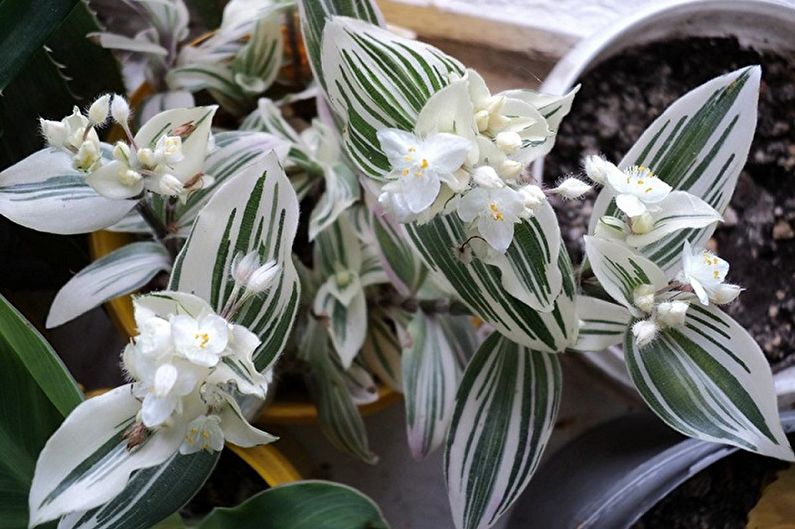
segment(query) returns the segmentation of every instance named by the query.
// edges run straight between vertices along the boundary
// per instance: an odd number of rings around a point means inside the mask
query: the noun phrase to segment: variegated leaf
[[[453,351],[462,371],[464,370],[479,347],[479,340],[476,334],[472,316],[466,315],[440,314],[438,320],[447,338],[449,344]]]
[[[232,65],[235,75],[234,79],[246,94],[257,95],[266,91],[275,80],[282,63],[283,45],[281,17],[278,12],[274,12],[270,16],[266,16],[257,21],[248,42],[243,47],[235,58]]]
[[[167,250],[161,243],[141,241],[126,245],[97,260],[79,272],[60,289],[52,303],[46,323],[48,328],[60,325],[111,299],[133,292],[146,284],[160,272],[169,270],[171,266],[171,259]]]
[[[328,22],[323,32],[322,65],[328,99],[334,111],[344,122],[344,144],[349,158],[366,176],[381,180],[390,170],[390,164],[381,150],[375,131],[394,127],[409,131],[413,130],[420,112],[432,95],[450,83],[452,74],[463,75],[465,70],[460,63],[432,46],[400,37],[392,33],[361,21],[343,17],[335,17]]]
[[[181,108],[195,107],[195,101],[193,95],[188,91],[177,91],[168,91],[156,93],[144,99],[138,112],[134,115],[134,119],[138,124],[145,123],[154,116],[166,110]]]
[[[325,190],[311,214],[309,222],[309,239],[314,240],[317,235],[336,221],[340,215],[360,198],[360,187],[356,176],[344,163],[339,163],[324,167]]]
[[[392,328],[381,310],[374,309],[369,311],[369,318],[367,328],[367,333],[360,357],[367,368],[373,373],[385,384],[394,390],[403,392],[401,364],[401,347],[394,329]]]
[[[498,269],[476,259],[464,263],[459,255],[458,249],[468,236],[463,222],[455,215],[438,216],[424,225],[409,224],[405,225],[411,240],[428,268],[443,275],[464,303],[479,317],[493,326],[506,337],[530,348],[550,352],[560,352],[576,341],[577,329],[574,300],[575,290],[570,261],[565,251],[560,251],[557,262],[562,278],[562,290],[550,312],[537,312],[515,297],[503,286]]]
[[[632,317],[626,307],[592,297],[579,295],[576,300],[577,317],[579,322],[579,332],[577,342],[569,348],[574,351],[598,353],[613,345],[620,344]]]
[[[235,283],[229,274],[234,255],[257,250],[261,261],[275,260],[280,266],[280,272],[271,289],[250,300],[234,318],[235,323],[243,325],[259,336],[262,342],[254,357],[257,369],[264,371],[281,352],[288,337],[297,309],[300,289],[296,270],[292,260],[291,248],[298,224],[298,204],[296,196],[279,163],[277,155],[272,152],[262,160],[247,167],[234,178],[234,185],[226,185],[217,190],[197,217],[190,234],[173,267],[170,284],[170,289],[192,293],[208,301],[215,311],[222,310]]]
[[[455,524],[458,529],[480,529],[491,527],[513,503],[532,477],[551,433],[559,407],[562,384],[560,364],[556,355],[531,350],[514,343],[494,332],[482,345],[466,369],[456,399],[456,406],[447,443],[445,462],[448,491]]]
[[[727,207],[748,154],[756,125],[758,96],[761,70],[758,66],[741,69],[712,80],[685,95],[667,109],[643,134],[619,165],[622,169],[634,165],[644,165],[675,189],[686,191],[702,199],[721,214]],[[676,273],[683,240],[688,239],[693,246],[703,246],[713,232],[715,225],[711,224],[705,228],[677,231],[643,248],[643,254],[663,268],[670,277]],[[616,209],[610,191],[602,190],[594,206],[589,232],[593,233],[599,218],[603,215],[615,215]]]
[[[331,290],[329,283],[336,280],[332,277],[320,287],[313,304],[313,312],[324,320],[331,340],[335,350],[345,369],[350,366],[364,344],[367,331],[367,304],[363,290],[358,279],[352,287],[357,290],[347,304],[343,304]]]
[[[57,149],[46,148],[36,152],[0,173],[0,213],[14,222],[39,231],[61,234],[72,234],[85,233],[108,227],[123,218],[135,205],[135,200],[112,200],[99,195],[84,181],[85,174],[72,168],[70,155]]]
[[[462,368],[446,334],[436,316],[418,310],[406,330],[412,342],[403,349],[402,364],[403,393],[405,397],[406,420],[408,441],[413,457],[421,461],[443,442],[453,412],[455,395],[462,372]]]
[[[789,461],[795,460],[792,450],[780,423],[773,381],[769,365],[760,348],[749,334],[731,318],[713,305],[706,307],[691,303],[684,326],[664,330],[649,344],[639,348],[629,328],[624,339],[625,358],[630,376],[635,386],[653,411],[671,427],[690,437],[737,446],[749,451]]]
[[[174,209],[174,216],[182,232],[187,232],[198,214],[213,194],[225,183],[251,165],[262,161],[271,151],[275,152],[280,161],[284,161],[291,146],[287,142],[276,136],[267,133],[246,131],[230,131],[214,134],[215,149],[209,153],[205,161],[204,172],[213,178],[212,184],[190,194],[185,204],[178,203]]]
[[[325,87],[326,83],[321,65],[321,46],[327,21],[334,16],[345,16],[367,21],[373,24],[383,26],[384,22],[378,6],[375,0],[299,0],[300,16],[302,23],[302,33],[313,73],[313,77]]]
[[[328,439],[340,450],[369,463],[375,463],[378,458],[369,449],[366,430],[358,410],[349,392],[339,364],[333,363],[328,336],[321,323],[310,316],[299,348],[299,356],[311,365],[310,380],[310,390],[318,410],[318,418],[321,429]]]
[[[636,315],[640,314],[634,304],[634,290],[641,285],[651,285],[656,292],[667,285],[668,281],[664,273],[656,264],[622,244],[590,236],[585,236],[586,254],[591,267],[602,288],[616,301],[620,303]]]
[[[341,363],[339,366],[349,392],[353,401],[357,405],[363,405],[372,403],[378,400],[379,396],[375,382],[372,376],[363,366],[354,361],[347,370],[341,367]],[[338,362],[338,359],[333,359]]]
[[[159,465],[172,456],[184,439],[184,427],[164,428],[148,438],[135,451],[128,450],[125,434],[135,421],[141,403],[133,396],[131,384],[127,384],[102,395],[83,402],[69,415],[61,426],[50,438],[39,456],[29,498],[31,527],[59,517],[67,513],[91,509],[111,500],[125,488],[132,473],[139,470]]]

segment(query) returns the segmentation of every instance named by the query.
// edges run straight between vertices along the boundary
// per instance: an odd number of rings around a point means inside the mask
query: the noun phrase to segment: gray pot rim
[[[642,43],[678,36],[694,35],[693,29],[698,29],[698,35],[736,35],[745,42],[749,41],[762,47],[786,47],[795,52],[795,41],[790,37],[795,31],[795,5],[776,0],[664,0],[646,7],[614,23],[579,43],[558,61],[541,86],[541,93],[565,94],[589,68],[629,47]],[[781,33],[783,27],[790,28],[785,38],[768,39],[764,33],[752,35],[717,26],[708,31],[704,25],[672,24],[672,20],[691,18],[697,19],[699,15],[721,13],[734,15],[743,14],[777,21],[775,32]],[[605,351],[583,354],[584,359],[622,389],[638,397],[627,373],[621,348],[614,346]],[[774,375],[779,403],[782,408],[795,405],[795,367],[780,371]],[[543,157],[533,164],[532,174],[539,183],[543,178]],[[654,26],[655,19],[662,21],[661,27]]]

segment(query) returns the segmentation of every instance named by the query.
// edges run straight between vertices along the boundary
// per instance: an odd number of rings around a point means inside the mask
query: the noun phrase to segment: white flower
[[[522,214],[525,208],[522,195],[510,188],[506,187],[495,189],[478,187],[465,194],[459,201],[457,211],[462,220],[466,222],[477,221],[476,226],[479,233],[493,249],[501,253],[505,253],[512,241],[514,232],[514,223],[520,222]]]
[[[498,175],[495,169],[489,166],[480,166],[475,169],[472,174],[472,182],[479,186],[493,189],[497,189],[505,186],[504,182]]]
[[[215,415],[201,415],[189,423],[185,439],[178,451],[184,455],[195,453],[203,450],[209,452],[217,452],[222,450],[224,445],[224,434],[221,428],[221,418]]]
[[[104,124],[108,117],[110,110],[110,106],[111,94],[105,94],[94,101],[89,108],[88,113],[88,117],[93,125],[100,125]]]
[[[641,284],[633,290],[633,304],[638,308],[644,312],[651,313],[655,304],[655,289],[653,285],[647,284]]]
[[[637,322],[632,326],[632,330],[636,343],[639,348],[644,347],[656,338],[659,329],[656,322],[649,320],[642,320]]]
[[[606,184],[616,195],[616,206],[630,218],[638,217],[646,213],[651,205],[657,204],[665,198],[672,190],[671,186],[661,180],[648,168],[641,166],[633,166],[624,171],[608,171],[606,177]]]
[[[423,140],[413,134],[396,129],[384,129],[377,132],[381,146],[391,165],[392,171],[390,178],[399,181],[399,186],[389,188],[385,186],[383,192],[403,195],[399,201],[411,214],[419,214],[431,206],[439,194],[442,182],[448,182],[453,185],[457,185],[457,179],[454,173],[463,165],[472,146],[471,142],[465,138],[453,134],[443,133],[432,134]]]
[[[729,269],[729,263],[705,249],[692,249],[689,241],[685,240],[682,256],[682,264],[683,268],[678,277],[680,281],[690,284],[699,300],[704,305],[708,305],[710,301],[720,304],[729,302],[736,298],[741,289],[735,285],[723,285]]]
[[[226,321],[218,315],[207,315],[198,319],[185,315],[176,315],[171,321],[171,327],[174,344],[177,353],[199,366],[212,367],[218,363],[227,346],[229,338],[229,330]]]
[[[591,186],[579,179],[571,177],[564,180],[555,188],[549,191],[566,199],[574,199],[578,198],[590,190]]]
[[[675,327],[684,325],[689,304],[686,302],[674,300],[660,303],[657,307],[656,317],[659,322],[668,327]]]
[[[158,164],[173,165],[183,160],[184,156],[182,152],[182,140],[180,136],[173,136],[163,135],[157,141],[153,155],[154,161]]]

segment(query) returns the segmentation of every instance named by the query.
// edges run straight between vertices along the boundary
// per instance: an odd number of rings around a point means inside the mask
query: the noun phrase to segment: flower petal
[[[646,205],[639,199],[636,196],[628,194],[620,194],[615,198],[617,207],[629,217],[635,217],[641,215],[647,211]]]

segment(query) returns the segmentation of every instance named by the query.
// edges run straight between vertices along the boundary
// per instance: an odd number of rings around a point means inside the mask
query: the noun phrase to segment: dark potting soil
[[[737,452],[702,471],[688,480],[644,515],[631,529],[746,529],[748,514],[760,499],[764,487],[775,480],[776,473],[788,464],[774,459],[761,457],[747,452]]]
[[[742,48],[734,38],[691,38],[654,43],[633,49],[600,64],[584,75],[570,115],[562,123],[555,147],[545,160],[545,181],[550,185],[564,176],[583,174],[581,162],[584,155],[600,153],[617,163],[646,129],[670,104],[690,90],[717,76],[748,65],[761,64],[763,69],[758,123],[751,151],[729,208],[711,243],[719,255],[730,262],[729,281],[741,284],[747,289],[736,301],[726,307],[727,312],[749,331],[761,346],[776,371],[795,363],[795,173],[795,71],[792,60],[770,53]],[[583,201],[556,202],[564,240],[576,263],[582,257],[582,236],[586,232],[595,192]]]

